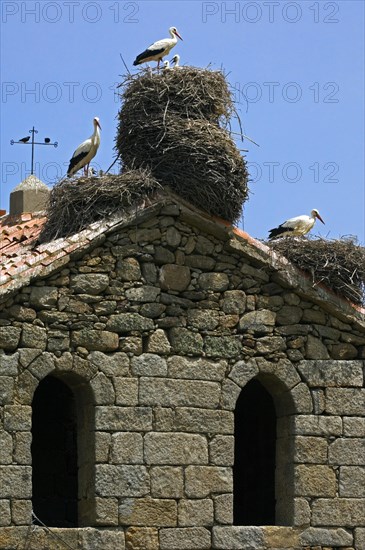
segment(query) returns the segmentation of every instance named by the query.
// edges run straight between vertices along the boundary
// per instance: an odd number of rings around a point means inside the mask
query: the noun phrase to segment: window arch
[[[271,373],[263,372],[246,384],[242,389],[237,401],[235,411],[235,454],[233,471],[234,491],[233,522],[237,525],[293,525],[294,517],[294,462],[293,423],[299,406],[291,389],[282,379]],[[265,511],[253,516],[253,510],[257,510],[264,494],[271,505],[265,505]],[[242,502],[241,494],[246,488],[251,497],[249,512],[245,514],[248,505],[247,500]],[[308,400],[301,404],[301,409],[311,413],[310,395]],[[245,472],[246,468],[252,468],[254,483],[248,482]],[[260,458],[255,458],[252,451],[245,453],[252,444]],[[268,454],[267,458],[261,458],[264,453]],[[267,483],[267,487],[262,488]]]
[[[32,406],[32,437],[33,495],[32,500],[34,513],[47,525],[53,527],[74,527],[93,524],[94,476],[95,453],[94,438],[94,410],[91,387],[80,377],[69,373],[50,374],[41,381],[34,394]]]
[[[275,490],[276,436],[276,415],[274,401],[270,394],[257,379],[252,379],[242,390],[237,401],[235,412],[235,450],[234,473],[234,525],[275,525]]]

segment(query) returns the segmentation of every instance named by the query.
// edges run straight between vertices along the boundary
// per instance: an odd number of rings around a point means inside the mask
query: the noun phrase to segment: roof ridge
[[[229,241],[232,249],[247,256],[252,260],[277,272],[279,277],[291,288],[307,296],[311,300],[329,308],[336,309],[337,313],[360,323],[362,329],[365,328],[365,309],[340,296],[324,285],[314,285],[307,273],[265,244],[227,222],[203,212],[172,192],[158,191],[153,199],[144,204],[116,214],[112,218],[95,221],[79,233],[40,244],[31,249],[47,219],[43,211],[40,217],[33,213],[32,218],[36,223],[30,227],[26,225],[29,220],[25,221],[9,234],[10,238],[19,231],[20,236],[25,235],[27,229],[29,234],[26,240],[3,238],[7,241],[2,248],[0,235],[0,250],[5,251],[0,269],[0,295],[7,296],[9,292],[17,290],[28,284],[36,277],[45,277],[69,261],[72,254],[77,251],[87,250],[89,246],[94,245],[104,235],[131,224],[137,224],[149,218],[164,205],[171,202],[178,203],[182,217],[188,222],[207,232]]]

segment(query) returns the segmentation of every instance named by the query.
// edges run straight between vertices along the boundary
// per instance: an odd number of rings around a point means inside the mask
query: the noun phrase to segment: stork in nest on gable
[[[89,165],[91,161],[95,156],[99,147],[100,143],[100,132],[101,128],[98,117],[93,118],[94,130],[92,135],[78,146],[74,152],[69,164],[67,176],[70,177],[83,167],[84,169],[84,175],[87,176],[88,175]]]
[[[270,230],[269,235],[269,240],[285,236],[293,236],[293,237],[306,235],[313,227],[317,218],[324,224],[325,223],[316,209],[312,209],[310,216],[306,215],[301,215],[287,220],[277,227]]]

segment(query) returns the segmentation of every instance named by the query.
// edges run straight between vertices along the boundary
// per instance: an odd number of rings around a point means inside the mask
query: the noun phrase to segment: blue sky
[[[74,149],[92,133],[92,118],[99,115],[102,128],[102,143],[93,164],[105,170],[112,163],[117,113],[121,105],[113,90],[125,70],[119,57],[120,52],[133,72],[133,58],[152,42],[168,36],[168,27],[176,26],[183,38],[173,51],[181,55],[181,63],[201,67],[224,68],[231,85],[236,89],[235,96],[245,134],[259,143],[260,148],[247,141],[237,145],[250,151],[246,154],[251,177],[249,201],[244,205],[244,216],[240,225],[254,237],[265,238],[268,230],[290,217],[318,209],[327,225],[316,224],[315,234],[332,238],[354,234],[363,245],[365,240],[364,149],[364,4],[362,0],[328,1],[243,1],[239,2],[78,0],[70,1],[3,1],[1,5],[2,96],[1,101],[1,208],[8,209],[9,193],[29,173],[31,146],[10,145],[10,140],[25,137],[34,124],[39,142],[48,136],[59,143],[58,147],[38,147],[35,153],[36,175],[50,185],[65,171]]]

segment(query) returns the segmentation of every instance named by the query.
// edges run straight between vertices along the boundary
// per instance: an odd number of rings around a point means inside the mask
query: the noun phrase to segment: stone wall
[[[94,450],[80,449],[87,464],[81,483],[92,488],[78,529],[54,529],[71,547],[138,550],[277,549],[365,549],[364,434],[365,397],[363,388],[365,335],[358,323],[345,322],[282,284],[275,272],[261,267],[253,255],[243,254],[228,240],[200,230],[198,220],[172,203],[142,223],[108,235],[81,258],[72,259],[66,268],[23,289],[3,303],[0,318],[0,396],[2,408],[0,435],[0,549],[11,550],[27,539],[31,549],[62,548],[62,543],[39,526],[29,533],[32,494],[31,431],[32,398],[40,381],[51,373],[64,379],[84,406],[86,392],[92,390],[91,423],[95,430]],[[277,527],[232,527],[232,468],[234,457],[234,409],[242,387],[256,376],[273,396],[278,418],[277,467]]]

